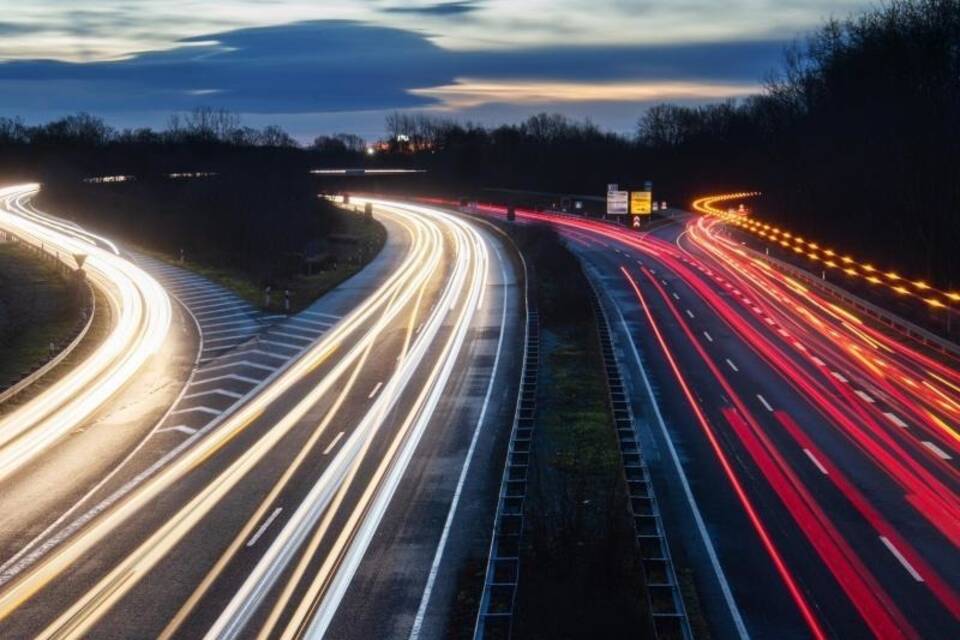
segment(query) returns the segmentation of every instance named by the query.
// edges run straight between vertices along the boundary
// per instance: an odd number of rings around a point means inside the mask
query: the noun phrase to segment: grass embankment
[[[182,265],[230,289],[257,306],[264,306],[266,285],[272,288],[270,311],[283,311],[285,289],[291,291],[291,311],[300,310],[360,269],[381,250],[387,235],[381,224],[357,214],[340,209],[317,197],[317,186],[310,177],[261,167],[255,174],[239,171],[226,175],[188,180],[174,180],[158,176],[148,177],[127,183],[103,185],[63,181],[46,185],[39,198],[39,206],[79,222],[172,264],[180,264],[181,251],[184,258]]]
[[[588,284],[577,260],[548,228],[517,228],[515,233],[524,254],[536,273],[536,298],[541,320],[541,371],[530,480],[521,557],[520,581],[513,635],[518,638],[582,638],[644,636],[649,625],[642,569],[628,513],[619,450],[608,402],[608,390]]]
[[[296,312],[307,307],[318,298],[358,272],[379,253],[385,244],[387,235],[384,227],[379,223],[360,214],[338,210],[331,214],[335,219],[338,242],[331,243],[332,249],[321,266],[311,269],[312,273],[291,273],[279,274],[268,281],[272,288],[270,304],[266,305],[264,279],[241,269],[221,266],[206,261],[186,258],[181,262],[178,257],[142,246],[136,247],[139,251],[168,263],[188,269],[232,291],[253,305],[267,311],[281,313],[284,309],[284,289],[291,292],[291,312]]]
[[[17,243],[0,242],[0,389],[9,386],[42,365],[74,338],[81,315],[86,290],[78,291],[58,265]]]

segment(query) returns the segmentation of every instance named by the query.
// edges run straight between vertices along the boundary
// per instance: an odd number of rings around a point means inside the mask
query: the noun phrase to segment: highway
[[[731,238],[720,218],[673,212],[669,218],[639,232],[603,222],[564,215],[517,210],[518,220],[555,226],[582,260],[611,318],[617,355],[626,371],[635,414],[642,417],[641,445],[651,467],[676,562],[692,570],[701,610],[716,638],[955,638],[960,632],[960,512],[957,459],[960,454],[960,359],[934,352],[860,314],[846,304],[779,271]],[[480,213],[503,215],[502,207],[480,206]]]
[[[39,185],[29,184],[0,189],[0,228],[16,235],[23,241],[57,255],[61,261],[74,268],[78,265],[76,256],[87,256],[83,265],[86,276],[108,302],[112,319],[112,326],[109,334],[92,354],[50,388],[0,420],[0,480],[6,478],[42,453],[96,412],[127,383],[164,344],[171,321],[171,302],[162,287],[148,274],[120,256],[112,243],[69,224],[35,212],[26,204],[39,189]]]
[[[459,540],[478,527],[489,533],[489,520],[478,524],[458,512],[455,506],[480,494],[468,476],[486,471],[502,425],[499,400],[517,393],[512,354],[521,335],[520,279],[504,242],[491,231],[433,208],[372,200],[375,214],[401,242],[400,256],[371,291],[284,367],[277,369],[236,408],[205,427],[165,465],[40,556],[5,571],[0,589],[0,637],[68,638],[73,637],[320,637],[337,624],[408,635],[416,617],[443,618],[452,598]],[[398,534],[418,542],[402,550],[387,541]],[[377,574],[383,558],[390,562],[393,581]],[[385,604],[381,607],[362,606],[370,597]]]

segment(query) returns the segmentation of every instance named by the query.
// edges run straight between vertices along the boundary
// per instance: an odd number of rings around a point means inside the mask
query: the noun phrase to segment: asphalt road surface
[[[190,440],[189,446],[163,443],[177,454],[146,476],[129,471],[114,480],[122,488],[134,485],[63,538],[6,574],[0,590],[0,637],[320,637],[329,630],[339,637],[407,636],[418,620],[443,621],[454,596],[456,564],[462,539],[477,532],[470,502],[483,488],[471,478],[485,474],[504,424],[499,406],[517,390],[512,358],[522,327],[521,280],[506,243],[490,230],[429,208],[375,202],[376,215],[399,241],[389,267],[364,284],[359,302],[310,309],[312,313],[237,342],[238,356],[229,351],[202,358],[185,413],[171,412],[164,437]],[[289,353],[284,346],[300,348],[286,366],[276,366],[258,383],[233,367],[270,362],[269,354]],[[202,423],[184,421],[199,413],[213,417]],[[345,289],[341,303],[357,296]],[[221,403],[239,400],[229,411]]]
[[[576,217],[517,211],[519,220],[555,225],[581,257],[610,314],[617,354],[625,369],[635,412],[645,426],[642,445],[653,473],[674,556],[680,566],[691,568],[704,615],[715,637],[792,638],[822,637],[953,638],[960,636],[960,505],[958,501],[958,419],[960,415],[960,371],[957,358],[937,353],[863,316],[829,294],[791,279],[730,239],[716,219],[675,213],[672,219],[640,232]],[[483,213],[502,215],[500,208],[484,208]]]

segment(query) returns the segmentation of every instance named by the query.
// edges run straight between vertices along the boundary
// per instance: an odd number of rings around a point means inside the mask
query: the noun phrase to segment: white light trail
[[[0,227],[33,246],[43,248],[71,267],[76,267],[75,254],[88,256],[83,266],[88,278],[107,300],[115,322],[108,335],[92,354],[48,389],[0,421],[0,480],[14,472],[87,419],[118,391],[160,347],[166,339],[171,319],[171,304],[166,292],[153,278],[127,260],[120,257],[113,244],[72,224],[41,214],[29,208],[27,203],[39,190],[39,184],[26,184],[0,190]],[[110,250],[101,248],[98,243],[106,244]]]

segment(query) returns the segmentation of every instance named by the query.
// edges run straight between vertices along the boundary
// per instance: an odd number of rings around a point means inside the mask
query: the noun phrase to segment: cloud
[[[476,0],[462,0],[458,1],[436,3],[422,6],[400,6],[388,7],[381,10],[385,13],[402,14],[413,14],[433,16],[459,16],[476,11],[480,6]]]
[[[83,110],[105,115],[139,112],[170,112],[202,105],[254,114],[341,114],[417,108],[469,112],[473,118],[484,105],[561,106],[572,112],[576,106],[624,104],[623,113],[639,110],[639,104],[659,100],[703,100],[742,95],[756,88],[756,83],[779,60],[783,43],[766,41],[658,46],[601,46],[545,47],[487,51],[453,51],[436,46],[427,36],[414,32],[350,21],[324,20],[220,32],[183,39],[176,48],[146,52],[119,60],[78,63],[43,60],[0,61],[0,89],[4,96],[3,112],[25,115]]]
[[[13,36],[18,36],[36,33],[39,30],[37,26],[25,23],[13,22],[0,22],[0,36],[6,37]]]
[[[737,83],[662,81],[627,81],[600,83],[543,81],[499,80],[460,78],[453,84],[428,88],[412,89],[411,93],[436,99],[442,102],[444,110],[460,111],[491,104],[544,105],[558,106],[573,103],[684,101],[695,100],[713,100],[747,96],[759,92],[761,87],[756,83]]]

